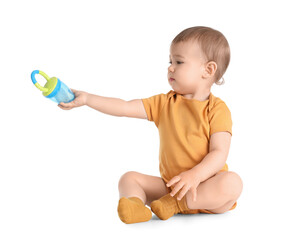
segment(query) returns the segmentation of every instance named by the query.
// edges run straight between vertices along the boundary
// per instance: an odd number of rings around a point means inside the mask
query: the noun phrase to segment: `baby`
[[[172,90],[165,94],[159,94],[146,98],[127,101],[117,98],[104,97],[72,89],[76,97],[71,103],[59,103],[60,108],[66,110],[85,105],[106,114],[146,119],[154,122],[158,129],[160,138],[159,161],[159,168],[161,177],[152,176],[132,171],[121,176],[118,186],[120,197],[117,210],[120,218],[124,223],[135,223],[149,221],[153,213],[163,220],[170,218],[175,214],[216,213],[223,213],[235,208],[243,187],[242,180],[237,173],[229,171],[226,162],[230,147],[232,132],[232,121],[230,111],[225,102],[211,93],[211,88],[214,83],[220,85],[225,82],[219,82],[228,67],[230,60],[230,50],[228,42],[222,33],[209,27],[197,26],[183,30],[173,40],[170,47],[170,61],[167,78]],[[144,205],[148,205],[151,209]]]

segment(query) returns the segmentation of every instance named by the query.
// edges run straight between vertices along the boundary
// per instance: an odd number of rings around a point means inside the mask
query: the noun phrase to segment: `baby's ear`
[[[217,69],[217,64],[213,61],[211,61],[207,63],[206,62],[205,66],[202,76],[204,78],[209,78],[213,77]]]

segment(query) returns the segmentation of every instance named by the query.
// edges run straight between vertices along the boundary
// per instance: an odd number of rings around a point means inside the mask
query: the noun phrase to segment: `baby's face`
[[[168,68],[168,79],[169,83],[174,90],[180,94],[189,94],[195,92],[197,88],[206,87],[202,85],[208,84],[208,80],[207,82],[202,79],[202,76],[204,72],[206,62],[203,57],[200,49],[196,42],[190,41],[188,42],[180,42],[176,44],[171,46],[169,58],[170,62],[170,66]],[[171,78],[176,79],[171,81]]]

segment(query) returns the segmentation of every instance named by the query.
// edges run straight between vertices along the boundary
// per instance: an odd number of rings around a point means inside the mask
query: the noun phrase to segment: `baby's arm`
[[[105,97],[91,94],[88,94],[87,98],[87,102],[86,105],[90,107],[103,113],[113,115],[113,116],[128,117],[147,119],[147,115],[146,113],[141,99],[136,99],[128,101],[118,98]]]
[[[86,105],[94,109],[103,113],[115,116],[124,117],[122,116],[137,118],[147,119],[147,115],[145,110],[141,99],[136,99],[128,101],[118,98],[105,97],[88,93],[87,92],[71,89],[75,95],[75,99],[69,103],[65,103],[61,102],[58,106],[62,109],[69,110],[75,107]]]

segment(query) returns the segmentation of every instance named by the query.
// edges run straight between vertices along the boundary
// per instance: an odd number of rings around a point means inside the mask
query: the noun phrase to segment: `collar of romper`
[[[210,92],[208,106],[208,113],[210,112],[214,104],[215,96],[211,93],[213,92]],[[168,93],[172,95],[169,96],[171,97],[177,94],[174,90],[172,90]]]

